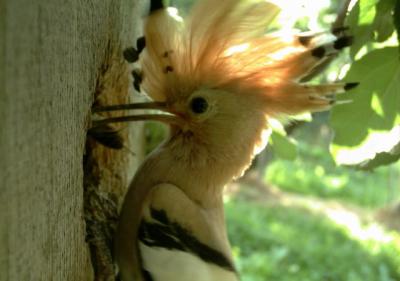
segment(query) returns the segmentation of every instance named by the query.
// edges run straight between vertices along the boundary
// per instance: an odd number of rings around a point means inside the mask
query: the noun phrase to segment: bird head
[[[176,9],[159,7],[146,18],[144,32],[146,46],[138,59],[142,75],[141,88],[154,101],[145,108],[153,108],[164,111],[168,115],[145,115],[142,119],[156,120],[168,123],[171,127],[171,138],[176,146],[184,146],[188,154],[207,152],[210,157],[226,160],[238,161],[244,159],[239,166],[245,166],[249,164],[255,151],[266,144],[263,134],[268,128],[268,120],[272,118],[283,118],[300,113],[326,110],[335,103],[334,94],[344,91],[350,84],[307,85],[299,82],[342,49],[350,44],[352,38],[340,32],[337,36],[320,33],[285,34],[277,32],[265,33],[269,26],[280,10],[274,3],[260,0],[245,1],[231,0],[200,0],[185,19],[178,16]]]

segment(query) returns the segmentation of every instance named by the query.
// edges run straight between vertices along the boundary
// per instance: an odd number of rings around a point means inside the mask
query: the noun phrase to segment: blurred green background
[[[243,281],[261,281],[268,280],[291,281],[305,280],[314,281],[400,281],[400,166],[398,161],[400,137],[394,139],[396,144],[369,157],[359,154],[365,158],[350,166],[342,165],[339,155],[359,150],[374,132],[387,133],[399,126],[400,96],[400,68],[399,57],[392,57],[391,73],[383,69],[375,75],[382,75],[377,80],[390,76],[384,84],[382,92],[386,102],[381,100],[380,91],[369,93],[368,85],[352,96],[354,103],[347,106],[337,106],[332,113],[320,113],[312,116],[312,121],[302,121],[289,124],[281,137],[276,137],[262,154],[258,156],[252,167],[243,178],[226,188],[226,213],[229,236],[231,241],[237,266]],[[356,37],[354,46],[335,60],[324,73],[313,80],[318,83],[356,77],[360,79],[367,76],[360,67],[371,69],[381,66],[377,65],[368,66],[368,57],[387,51],[393,53],[398,44],[395,30],[399,28],[398,21],[393,22],[393,13],[400,10],[399,0],[361,0],[352,1],[345,25],[350,27],[350,32]],[[302,30],[329,30],[336,18],[342,1],[321,0],[293,1],[289,3],[293,7],[277,21],[277,26]],[[148,151],[152,150],[165,136],[166,129],[160,125],[149,122],[146,126]],[[368,125],[368,120],[350,118],[357,112],[368,116],[376,111],[377,100],[382,102],[380,108],[380,119],[386,122],[384,126],[374,120],[374,127]],[[170,0],[169,4],[178,8],[184,16],[194,0]],[[389,125],[385,116],[390,116],[393,122]]]
[[[281,280],[285,281],[306,280],[385,281],[400,281],[400,204],[397,203],[400,198],[400,168],[399,164],[380,168],[370,172],[356,170],[344,167],[336,166],[328,151],[329,130],[325,124],[324,115],[315,117],[315,121],[297,129],[293,136],[298,140],[298,156],[294,161],[284,160],[271,155],[262,172],[262,181],[258,172],[251,171],[227,192],[226,211],[228,230],[238,266],[244,281]]]

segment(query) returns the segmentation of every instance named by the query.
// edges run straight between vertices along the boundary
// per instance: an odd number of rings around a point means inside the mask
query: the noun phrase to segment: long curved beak
[[[92,113],[109,112],[115,111],[136,110],[157,110],[165,112],[164,114],[146,114],[128,115],[124,116],[107,118],[99,120],[92,121],[92,127],[95,127],[111,123],[127,122],[138,121],[144,121],[149,120],[154,121],[158,121],[169,124],[174,124],[178,125],[180,123],[180,119],[169,110],[168,109],[166,103],[162,102],[145,102],[141,103],[137,103],[116,105],[96,107],[92,108]]]
[[[121,104],[122,105],[101,106],[92,108],[92,113],[105,112],[117,111],[122,110],[146,109],[149,109],[167,111],[166,103],[164,102],[143,102],[141,103]]]

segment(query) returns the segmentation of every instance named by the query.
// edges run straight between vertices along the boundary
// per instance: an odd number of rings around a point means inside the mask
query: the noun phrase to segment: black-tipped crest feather
[[[351,45],[353,41],[353,36],[341,36],[343,37],[339,37],[334,43],[334,48],[338,50],[340,50]]]
[[[134,63],[135,62],[139,59],[139,55],[138,51],[134,48],[133,47],[129,47],[123,51],[123,56],[126,61],[130,63]]]
[[[150,9],[150,14],[158,10],[165,8],[163,1],[164,0],[151,0]]]
[[[359,82],[353,82],[351,83],[346,83],[344,87],[345,90],[347,91],[352,89],[358,86],[359,84]]]

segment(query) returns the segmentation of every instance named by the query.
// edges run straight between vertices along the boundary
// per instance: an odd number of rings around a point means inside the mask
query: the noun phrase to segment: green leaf
[[[376,38],[378,42],[382,42],[386,40],[393,34],[394,30],[393,17],[392,17],[395,4],[396,0],[380,0],[376,7],[376,15],[373,22],[373,27],[376,32],[377,37]]]
[[[397,31],[398,39],[400,44],[400,0],[397,0],[396,5],[395,3],[394,13],[393,18],[394,16],[394,24]]]
[[[379,1],[380,0],[359,0],[358,2],[360,9],[359,17],[358,20],[358,24],[360,25],[371,24],[373,21],[375,17],[377,11],[376,10],[376,6]],[[389,0],[385,0],[383,1],[387,1]]]
[[[368,42],[373,41],[374,37],[373,29],[372,25],[372,21],[369,17],[365,9],[365,6],[371,6],[365,4],[365,0],[358,1],[350,12],[347,18],[347,24],[350,28],[352,34],[355,34],[354,41],[350,49],[350,54],[353,59],[360,49]],[[364,3],[362,12],[361,10],[361,3]]]
[[[354,37],[354,39],[353,43],[350,48],[350,55],[353,59],[361,49],[364,46],[368,43],[369,43],[373,42],[374,38],[374,34],[372,25],[360,25],[362,26],[357,26],[352,28],[351,30],[352,34],[358,35]]]
[[[286,136],[282,135],[280,132],[274,131],[273,131],[270,138],[270,143],[275,154],[276,155],[281,158],[288,160],[294,160],[297,156],[297,147],[293,140],[292,140]]]
[[[342,164],[353,164],[362,162],[373,157],[377,153],[390,151],[394,146],[393,142],[389,143],[388,135],[393,128],[400,123],[400,62],[397,48],[390,47],[372,51],[352,65],[345,79],[350,82],[360,82],[360,86],[351,91],[351,95],[344,97],[344,99],[352,99],[354,103],[338,106],[333,109],[330,122],[335,132],[335,135],[331,149],[336,161]]]
[[[354,166],[357,168],[363,170],[372,170],[376,168],[384,165],[388,165],[398,161],[400,158],[400,138],[399,141],[389,152],[385,152],[377,153],[373,159],[370,159],[363,162],[358,165]]]
[[[391,37],[394,31],[393,18],[392,16],[396,0],[359,0],[351,11],[347,19],[347,23],[355,36],[353,44],[350,49],[350,54],[353,59],[361,48],[369,43],[375,42],[383,42]]]

